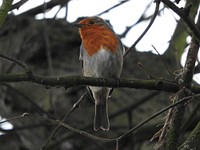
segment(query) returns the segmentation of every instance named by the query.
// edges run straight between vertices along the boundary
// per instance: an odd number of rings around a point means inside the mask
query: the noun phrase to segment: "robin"
[[[119,78],[123,67],[123,62],[124,48],[118,36],[114,32],[112,28],[101,18],[96,16],[92,16],[94,17],[89,17],[82,20],[77,24],[75,25],[79,27],[80,36],[82,40],[82,43],[80,47],[80,56],[79,58],[82,63],[83,73],[84,76],[102,78],[100,77]],[[94,100],[95,104],[94,127],[95,132],[100,129],[108,131],[110,127],[108,116],[108,111],[107,102],[113,90],[107,87],[102,87],[88,86],[88,91],[89,89],[90,94]]]

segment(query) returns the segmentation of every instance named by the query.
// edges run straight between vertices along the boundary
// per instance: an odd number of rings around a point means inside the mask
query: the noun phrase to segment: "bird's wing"
[[[87,86],[86,87],[91,98],[94,103],[95,101],[95,100],[92,93],[91,89]]]
[[[80,50],[79,59],[81,64],[82,74],[83,72],[83,56],[84,48],[82,44],[81,43]]]
[[[79,60],[83,60],[83,55],[84,49],[83,44],[81,44],[80,49]]]
[[[120,46],[119,47],[122,51],[123,56],[125,53],[125,49],[120,39],[118,37],[119,44]]]
[[[124,52],[122,52],[124,56],[125,52],[125,48],[122,44],[122,50]]]
[[[84,70],[83,65],[83,60],[84,54],[85,48],[84,50],[83,44],[81,44],[80,49],[79,59],[81,63],[82,72],[83,74],[83,68]],[[88,86],[86,86],[87,89],[90,96],[93,101],[94,101],[93,95],[92,92]]]

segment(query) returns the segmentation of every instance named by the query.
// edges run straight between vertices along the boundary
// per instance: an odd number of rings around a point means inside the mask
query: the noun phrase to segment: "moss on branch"
[[[0,8],[0,29],[4,21],[7,16],[8,12],[10,9],[12,5],[13,0],[3,0],[3,2]]]
[[[96,86],[102,86],[120,88],[130,88],[141,89],[156,90],[161,91],[172,92],[174,93],[178,91],[179,87],[177,84],[170,82],[159,80],[147,80],[120,78],[121,79],[109,78],[96,78],[80,76],[76,75],[59,77],[47,77],[33,74],[31,75],[27,74],[23,73],[25,74],[1,74],[0,77],[0,82],[31,82],[50,87],[68,87],[85,85]],[[197,87],[193,86],[191,90],[195,93],[199,93],[200,91],[200,87]]]
[[[199,122],[195,128],[184,143],[182,145],[179,149],[180,150],[185,150],[200,149],[200,141],[199,143],[200,135],[200,120]]]

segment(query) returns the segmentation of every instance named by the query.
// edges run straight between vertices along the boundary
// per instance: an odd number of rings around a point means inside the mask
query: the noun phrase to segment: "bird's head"
[[[107,29],[112,30],[110,26],[101,18],[96,16],[92,16],[94,17],[88,17],[82,20],[77,24],[75,24],[78,28],[79,26],[80,31],[85,31],[91,29],[103,29],[103,28]]]

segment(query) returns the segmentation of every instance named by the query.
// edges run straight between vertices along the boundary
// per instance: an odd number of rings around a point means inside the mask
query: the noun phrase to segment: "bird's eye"
[[[92,24],[96,23],[92,20],[88,23]]]

